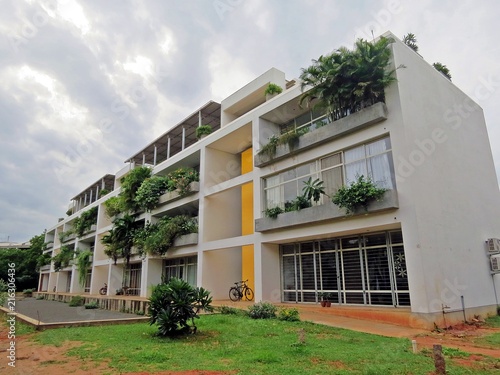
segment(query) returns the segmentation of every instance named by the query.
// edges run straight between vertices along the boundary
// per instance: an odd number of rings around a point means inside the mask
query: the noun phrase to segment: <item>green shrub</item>
[[[146,179],[141,185],[137,191],[135,198],[135,200],[138,204],[143,210],[150,211],[157,207],[159,201],[159,197],[165,193],[169,188],[169,181],[168,177],[164,176],[153,176]]]
[[[300,321],[299,312],[296,308],[281,308],[278,312],[278,319],[284,321]]]
[[[212,311],[211,305],[212,299],[209,292],[201,287],[195,288],[185,281],[177,278],[173,278],[167,283],[163,283],[154,287],[149,302],[150,325],[156,324],[158,327],[158,334],[161,336],[170,336],[181,333],[186,333],[192,330],[196,332],[195,320],[201,310]]]
[[[121,213],[126,211],[125,203],[121,196],[116,196],[108,199],[104,202],[105,209],[106,215],[110,218],[111,218],[120,214]]]
[[[273,83],[269,83],[265,90],[265,94],[271,95],[275,94],[279,94],[283,91],[282,87],[278,85]]]
[[[201,125],[203,126],[199,126],[196,130],[196,136],[198,139],[202,137],[204,135],[208,135],[212,133],[212,129],[210,125]]]
[[[267,217],[275,219],[280,214],[284,212],[284,211],[281,207],[277,206],[276,207],[268,208],[264,211],[264,215]]]
[[[84,304],[84,297],[80,296],[73,296],[70,301],[69,304],[70,307],[74,307],[83,306]]]
[[[241,314],[241,310],[228,306],[223,306],[225,305],[218,307],[219,312],[224,315],[239,315]]]
[[[23,291],[23,295],[26,297],[31,297],[33,292],[36,290],[32,288],[30,289],[24,289]]]
[[[345,209],[347,215],[354,213],[357,208],[362,207],[366,210],[370,201],[376,200],[380,200],[386,191],[386,189],[377,187],[372,180],[361,175],[357,177],[357,180],[353,182],[348,186],[341,186],[332,198],[332,202],[340,207]]]
[[[44,295],[38,295],[36,298],[36,300],[41,300],[45,299]]]
[[[249,316],[254,319],[268,319],[275,318],[276,316],[277,307],[272,304],[273,303],[265,302],[259,302],[249,307]]]
[[[298,211],[304,208],[312,207],[311,206],[311,201],[304,196],[300,195],[302,196],[297,196],[295,200],[285,202],[285,212]]]
[[[91,302],[84,305],[85,309],[95,309],[99,308],[99,307],[98,303],[94,301],[95,302]],[[71,307],[71,304],[70,305]]]

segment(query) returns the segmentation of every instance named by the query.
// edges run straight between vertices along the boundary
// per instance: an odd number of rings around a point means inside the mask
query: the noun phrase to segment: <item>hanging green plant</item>
[[[94,207],[86,211],[81,214],[80,217],[76,218],[73,224],[73,229],[77,236],[82,237],[89,229],[90,231],[91,226],[97,224],[98,207]]]
[[[78,279],[79,281],[80,286],[84,287],[86,282],[86,278],[88,269],[89,269],[92,263],[90,260],[91,255],[92,257],[92,252],[89,250],[85,250],[83,251],[79,251],[76,260],[76,264],[79,275]]]
[[[276,149],[280,139],[276,135],[272,135],[269,139],[269,142],[265,145],[261,147],[258,153],[260,155],[266,155],[271,158],[273,158],[274,157],[276,153]]]
[[[281,207],[277,206],[276,207],[268,208],[264,211],[264,215],[267,217],[274,219],[276,219],[278,215],[284,212],[286,212]]]
[[[69,266],[70,261],[73,259],[74,255],[74,249],[69,246],[63,245],[65,246],[62,246],[59,253],[55,255],[52,259],[54,266],[54,270],[57,272],[66,267]]]
[[[387,189],[377,187],[370,178],[366,179],[363,175],[357,177],[356,181],[355,181],[348,186],[342,186],[335,194],[332,198],[333,203],[346,210],[346,215],[354,213],[358,208],[362,207],[367,210],[369,203],[374,200],[380,200],[387,190]]]

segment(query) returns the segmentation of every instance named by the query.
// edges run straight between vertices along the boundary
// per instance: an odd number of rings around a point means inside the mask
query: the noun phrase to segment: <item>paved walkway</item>
[[[69,304],[61,302],[44,300],[38,300],[34,298],[21,298],[16,300],[15,307],[15,312],[22,315],[20,318],[34,325],[47,326],[61,326],[73,324],[78,325],[83,325],[92,323],[116,321],[117,322],[130,322],[144,320],[149,318],[134,314],[98,309],[86,309],[82,306],[78,307],[70,307]],[[2,311],[9,312],[6,308]]]

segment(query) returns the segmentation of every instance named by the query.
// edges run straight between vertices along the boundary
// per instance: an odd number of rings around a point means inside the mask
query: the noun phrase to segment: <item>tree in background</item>
[[[7,281],[8,277],[9,263],[15,263],[15,269],[16,289],[20,291],[31,288],[37,288],[39,279],[38,272],[41,266],[50,263],[50,254],[42,254],[46,247],[44,241],[45,235],[44,233],[33,237],[30,241],[31,245],[29,249],[8,249],[0,250],[0,279]]]

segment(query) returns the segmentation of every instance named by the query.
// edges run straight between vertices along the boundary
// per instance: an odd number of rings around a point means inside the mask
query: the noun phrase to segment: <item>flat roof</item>
[[[89,198],[91,190],[94,197],[98,187],[100,191],[101,190],[103,189],[103,181],[104,183],[104,188],[110,191],[114,190],[115,175],[107,174],[106,174],[74,197],[70,200],[78,200],[81,198],[85,198],[86,193]]]
[[[137,164],[142,164],[144,158],[146,164],[154,165],[154,151],[156,146],[156,164],[157,164],[167,159],[167,150],[168,140],[170,137],[170,157],[181,151],[182,151],[182,141],[183,127],[185,130],[185,148],[197,142],[196,133],[196,129],[199,124],[199,114],[201,114],[202,125],[210,125],[213,131],[220,129],[221,105],[215,101],[210,101],[205,104],[172,128],[154,140],[134,155],[124,161],[126,163],[133,161]]]

